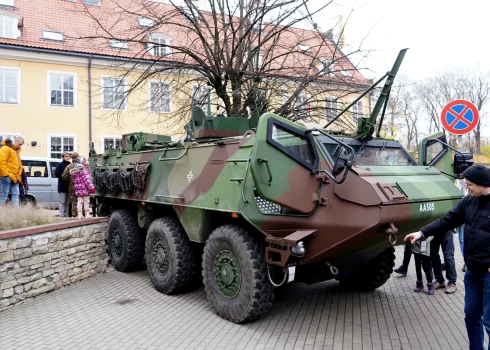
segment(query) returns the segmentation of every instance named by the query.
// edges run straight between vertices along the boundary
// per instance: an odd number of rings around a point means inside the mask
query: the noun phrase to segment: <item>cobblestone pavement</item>
[[[327,282],[310,286],[299,284],[290,285],[284,296],[276,302],[267,316],[253,323],[237,325],[224,320],[214,314],[202,288],[184,295],[168,296],[159,293],[152,286],[146,271],[125,274],[112,271],[37,298],[29,302],[0,313],[0,349],[210,349],[463,349],[468,348],[463,313],[462,257],[455,239],[458,277],[457,292],[447,296],[443,290],[438,290],[435,296],[413,292],[415,277],[413,258],[408,276],[404,278],[394,276],[382,287],[371,293],[356,293],[345,291],[335,282]],[[397,267],[401,261],[404,249],[397,246]]]

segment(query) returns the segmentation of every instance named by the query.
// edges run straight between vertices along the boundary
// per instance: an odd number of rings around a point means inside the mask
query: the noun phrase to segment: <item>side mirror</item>
[[[349,160],[344,148],[342,148],[335,162],[332,171],[332,175],[336,176],[340,175],[344,170],[347,166],[349,168],[351,167],[351,163]]]
[[[453,166],[453,170],[455,174],[461,174],[468,168],[474,164],[474,161],[472,153],[456,153],[454,156]]]

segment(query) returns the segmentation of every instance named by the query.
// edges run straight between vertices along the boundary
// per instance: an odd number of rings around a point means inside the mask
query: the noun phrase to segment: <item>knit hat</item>
[[[490,169],[482,165],[478,164],[476,165],[471,166],[463,172],[463,176],[466,180],[467,179],[477,185],[485,187],[490,187]]]
[[[76,158],[76,162],[80,164],[84,164],[85,163],[87,159],[85,157],[81,156],[80,156]]]
[[[71,153],[70,157],[74,160],[79,157],[79,153],[78,152],[74,152],[72,153]]]

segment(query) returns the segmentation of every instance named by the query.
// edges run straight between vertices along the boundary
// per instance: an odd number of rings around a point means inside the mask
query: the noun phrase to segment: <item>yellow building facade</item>
[[[120,79],[124,79],[123,85],[130,86],[136,80],[138,72],[134,71],[128,74],[124,67],[110,59],[90,58],[76,55],[55,53],[38,50],[21,50],[0,48],[0,79],[0,93],[4,96],[0,100],[0,138],[11,137],[21,135],[25,140],[22,155],[41,157],[60,158],[62,151],[76,151],[83,155],[88,155],[90,139],[93,143],[95,151],[100,154],[104,149],[119,147],[122,134],[138,131],[169,135],[178,138],[183,137],[183,125],[188,121],[184,119],[175,120],[175,111],[180,107],[176,101],[170,100],[170,112],[152,112],[151,107],[151,90],[150,85],[155,79],[148,82],[129,94],[121,109],[113,108],[118,102],[117,97],[110,98],[110,94],[115,95],[124,91],[115,91]],[[355,118],[362,114],[366,115],[369,111],[369,101],[365,97],[356,109],[359,115],[348,114],[344,118],[344,125],[349,125],[354,128]],[[345,105],[351,102],[357,95],[351,95],[337,100],[337,96],[325,96],[325,104],[341,103]],[[312,122],[325,123],[326,119],[314,112]],[[106,86],[109,82],[115,86],[112,90]],[[331,109],[340,109],[340,106],[327,106]],[[319,109],[325,106],[312,106]]]

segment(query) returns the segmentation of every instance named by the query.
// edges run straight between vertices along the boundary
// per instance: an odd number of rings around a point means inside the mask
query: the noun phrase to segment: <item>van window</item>
[[[48,177],[47,165],[47,161],[29,160],[22,160],[23,167],[26,175],[26,177]]]
[[[50,162],[51,173],[51,177],[54,178],[56,178],[56,176],[55,172],[56,168],[59,163],[60,162]]]

